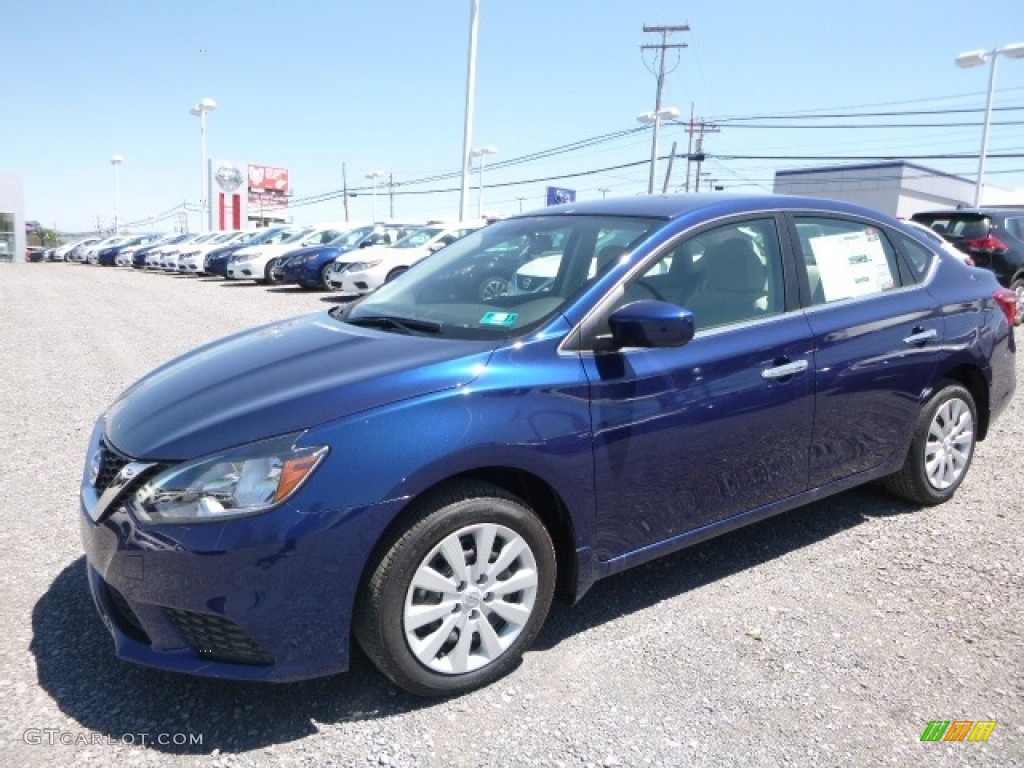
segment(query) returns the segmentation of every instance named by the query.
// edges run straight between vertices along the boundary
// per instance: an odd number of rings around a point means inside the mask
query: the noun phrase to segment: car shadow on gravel
[[[911,513],[921,508],[893,496],[877,485],[866,485],[767,519],[597,582],[576,606],[556,602],[533,648],[550,649],[566,638],[596,626],[712,583],[818,542],[873,518]]]
[[[112,641],[96,612],[87,585],[84,556],[67,565],[37,602],[32,613],[33,633],[30,649],[35,658],[39,685],[68,717],[109,741],[139,744],[144,733],[148,747],[165,753],[185,755],[246,752],[296,740],[317,732],[317,723],[341,723],[380,718],[444,704],[444,700],[421,699],[399,690],[379,674],[354,644],[351,667],[347,673],[312,681],[284,684],[243,683],[168,673],[120,661],[113,654]],[[534,647],[551,649],[566,638],[815,543],[870,518],[912,512],[917,508],[870,487],[855,490],[734,532],[597,583],[577,606],[556,605]],[[161,733],[167,743],[157,743]]]

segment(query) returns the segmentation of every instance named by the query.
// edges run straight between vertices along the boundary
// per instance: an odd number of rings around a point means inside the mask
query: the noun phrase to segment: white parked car
[[[414,264],[458,239],[485,226],[487,221],[471,221],[447,224],[443,223],[431,224],[414,231],[391,246],[375,246],[348,253],[338,257],[335,268],[330,277],[331,284],[348,293],[365,294],[370,292],[401,274]],[[338,267],[347,263],[348,267]]]
[[[257,245],[243,248],[233,254],[227,268],[227,280],[252,280],[259,283],[270,284],[274,282],[273,270],[276,260],[285,254],[301,247],[324,244],[335,239],[352,227],[350,225],[340,224],[331,226],[315,227],[288,228],[269,240]]]
[[[191,239],[181,242],[161,251],[159,268],[166,272],[177,272],[180,257],[186,252],[192,250],[194,246],[210,242],[210,241],[222,233],[217,232],[204,232]]]
[[[203,242],[193,241],[187,247],[180,250],[177,265],[177,272],[187,274],[204,274],[204,261],[207,254],[214,249],[231,243],[240,239],[248,233],[244,231],[218,232],[212,237]]]
[[[144,267],[150,270],[157,270],[161,268],[161,262],[165,252],[179,248],[182,245],[195,239],[199,235],[196,233],[178,233],[163,242],[157,244],[157,246],[147,251]]]
[[[94,237],[79,239],[58,247],[54,251],[52,260],[57,261],[73,261],[72,254],[77,248],[82,250],[98,242],[100,238]]]
[[[95,265],[98,264],[98,256],[99,252],[107,248],[119,245],[126,242],[130,239],[125,236],[114,236],[100,240],[85,248],[82,253],[81,262]]]

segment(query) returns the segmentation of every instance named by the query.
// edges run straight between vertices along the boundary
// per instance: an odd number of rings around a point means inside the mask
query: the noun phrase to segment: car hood
[[[106,413],[105,435],[115,449],[139,460],[185,460],[249,442],[299,430],[406,399],[460,386],[474,380],[489,357],[495,343],[443,339],[383,332],[342,323],[326,313],[315,313],[252,329],[193,351],[157,369],[125,391]]]
[[[260,244],[245,246],[235,252],[243,258],[258,255],[261,257],[271,255],[276,257],[290,251],[305,247],[299,243],[277,243],[273,244]]]
[[[387,262],[399,261],[403,263],[416,260],[430,252],[427,246],[413,248],[409,247],[403,248],[396,248],[392,246],[371,246],[345,254],[345,261],[351,263],[371,261],[377,259],[381,259]]]
[[[336,255],[341,252],[341,248],[337,246],[320,245],[302,247],[291,251],[287,255],[289,259],[300,257],[312,254],[326,256],[331,254]]]

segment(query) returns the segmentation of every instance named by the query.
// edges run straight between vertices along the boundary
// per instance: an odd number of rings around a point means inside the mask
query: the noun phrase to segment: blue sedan
[[[600,200],[556,206],[501,221],[465,237],[359,301],[233,335],[169,362],[128,389],[96,422],[81,487],[81,528],[90,589],[121,658],[157,668],[232,679],[289,681],[347,670],[354,640],[395,684],[420,695],[457,695],[511,672],[540,630],[555,595],[576,601],[599,579],[803,504],[876,480],[918,506],[949,500],[967,476],[975,450],[1014,394],[1014,297],[990,273],[958,262],[891,217],[840,202],[795,197],[695,195]],[[458,294],[466,271],[497,253],[520,252],[523,242],[544,242],[544,249],[503,292]]]
[[[274,269],[275,280],[283,284],[296,284],[303,288],[320,288],[326,290],[336,290],[329,280],[329,274],[337,257],[360,248],[378,245],[390,245],[402,238],[416,227],[404,225],[367,225],[347,232],[326,244],[306,247],[292,251],[285,255]]]

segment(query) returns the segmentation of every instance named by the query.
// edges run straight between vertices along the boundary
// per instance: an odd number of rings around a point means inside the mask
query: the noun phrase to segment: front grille
[[[116,478],[123,467],[130,462],[131,458],[117,452],[104,440],[100,443],[99,471],[93,486],[101,493],[106,490]]]
[[[167,615],[187,641],[200,656],[214,660],[235,663],[254,665],[270,665],[274,663],[272,658],[268,655],[238,626],[225,617],[170,608],[165,608]]]
[[[150,640],[135,613],[126,599],[123,595],[104,581],[103,586],[111,612],[111,617],[125,634],[138,641],[149,644]]]

